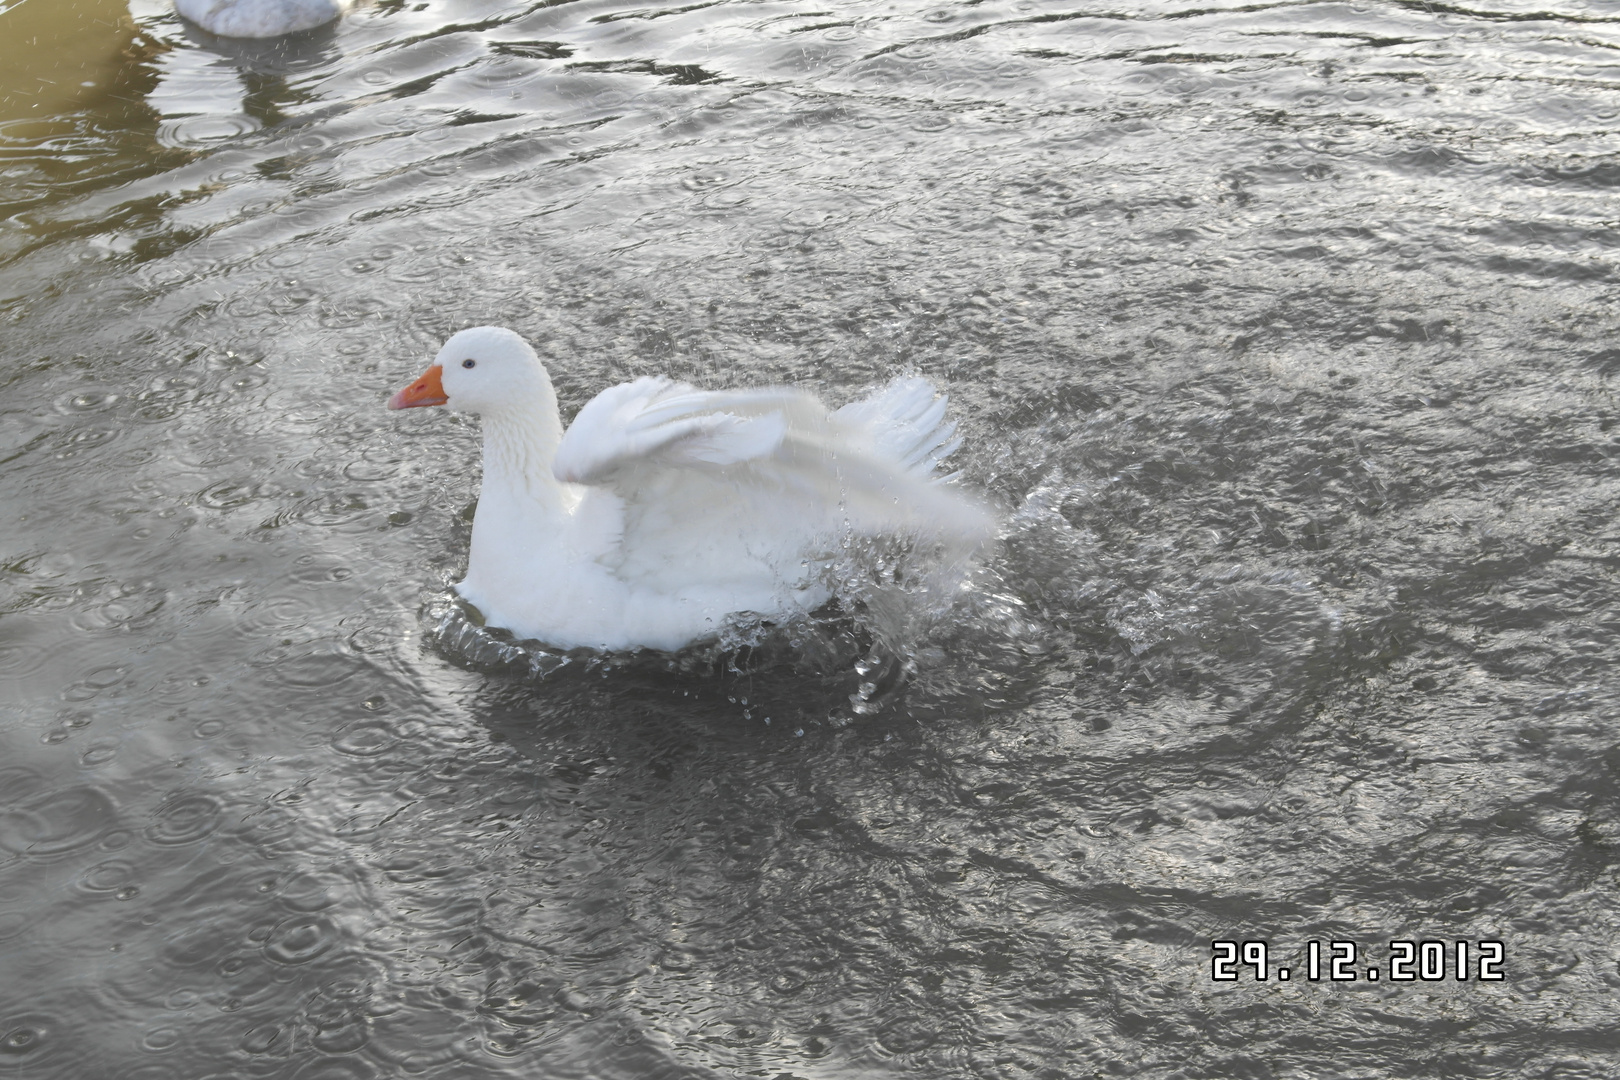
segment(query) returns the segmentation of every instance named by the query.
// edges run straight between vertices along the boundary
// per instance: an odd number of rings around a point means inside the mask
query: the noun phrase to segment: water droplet
[[[30,1027],[14,1027],[0,1038],[0,1053],[19,1056],[30,1053],[40,1045],[43,1039],[42,1032]]]

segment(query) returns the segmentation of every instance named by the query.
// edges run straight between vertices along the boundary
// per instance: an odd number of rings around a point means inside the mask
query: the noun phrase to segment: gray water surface
[[[383,1],[326,30],[267,45],[215,40],[145,0],[62,46],[86,71],[0,95],[0,1076],[34,1079],[840,1077],[1605,1077],[1620,1074],[1620,621],[1616,297],[1620,235],[1620,10],[1613,3],[1088,3]],[[902,644],[914,672],[860,697],[862,626],[828,630],[814,663],[785,646],[694,660],[579,658],[546,675],[461,621],[446,594],[464,559],[480,449],[471,419],[382,409],[453,329],[494,321],[530,336],[552,367],[566,413],[612,382],[662,372],[714,387],[791,381],[840,403],[905,370],[948,388],[967,439],[958,464],[1005,512],[1005,536],[951,612]],[[1296,969],[1305,940],[1356,940],[1372,966],[1395,938],[1505,942],[1505,981],[1212,982],[1211,939],[1264,939]]]

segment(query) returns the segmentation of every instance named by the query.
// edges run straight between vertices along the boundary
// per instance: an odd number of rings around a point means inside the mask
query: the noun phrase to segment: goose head
[[[536,352],[517,334],[505,328],[484,326],[462,330],[448,339],[426,371],[414,382],[394,394],[387,403],[390,410],[442,405],[483,416],[499,415],[515,408],[529,411],[552,396],[549,378]]]

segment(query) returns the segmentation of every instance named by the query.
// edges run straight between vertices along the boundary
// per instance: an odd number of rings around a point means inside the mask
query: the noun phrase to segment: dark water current
[[[326,31],[258,47],[207,38],[159,7],[11,0],[0,21],[39,20],[27,48],[8,40],[0,110],[0,1077],[45,1078],[920,1077],[1612,1077],[1620,1074],[1620,518],[1616,286],[1620,252],[1620,5],[1572,0],[1458,3],[716,2],[384,0]],[[612,381],[662,371],[716,386],[794,381],[840,402],[904,369],[947,385],[968,439],[959,463],[1008,513],[1004,543],[950,615],[903,646],[917,672],[868,710],[850,704],[851,655],[816,666],[738,654],[672,672],[652,659],[573,663],[538,679],[462,626],[439,631],[476,487],[477,429],[460,417],[382,411],[449,330],[486,321],[520,328],[550,357],[567,412]],[[1398,938],[1505,942],[1505,981],[1212,982],[1211,939],[1269,939],[1276,964],[1313,939],[1362,942],[1364,968]]]

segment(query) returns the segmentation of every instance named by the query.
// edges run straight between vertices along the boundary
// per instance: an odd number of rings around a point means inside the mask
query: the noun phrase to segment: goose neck
[[[561,425],[554,402],[536,402],[530,407],[510,407],[483,415],[484,451],[483,494],[517,500],[538,502],[550,509],[562,509],[562,487],[553,477],[552,466],[561,436]]]

